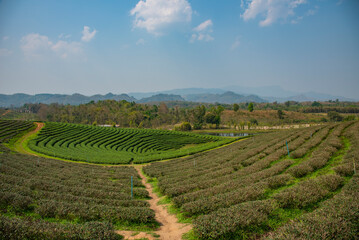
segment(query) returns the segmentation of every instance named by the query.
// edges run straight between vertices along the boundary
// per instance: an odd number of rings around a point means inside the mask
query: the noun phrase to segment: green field
[[[318,126],[305,129],[284,131],[259,135],[245,141],[238,142],[222,148],[174,161],[155,163],[144,167],[144,172],[151,177],[158,191],[167,196],[181,218],[193,223],[193,232],[187,235],[192,239],[356,239],[358,232],[359,200],[359,176],[354,170],[354,165],[358,166],[359,122],[346,122],[346,123]],[[286,141],[290,152],[288,157]]]
[[[159,160],[179,157],[210,149],[235,141],[235,138],[225,138],[172,131],[144,129],[129,129],[102,127],[75,124],[55,123],[46,123],[44,128],[40,132],[37,137],[29,142],[29,148],[36,152],[55,157],[78,161],[82,161],[94,163],[114,164],[143,163]]]

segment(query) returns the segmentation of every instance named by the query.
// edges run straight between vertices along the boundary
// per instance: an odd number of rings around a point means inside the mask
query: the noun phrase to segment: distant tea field
[[[60,123],[53,123],[45,123],[45,127],[41,130],[37,137],[29,142],[29,148],[34,151],[47,155],[71,160],[95,163],[114,164],[143,163],[159,160],[173,158],[187,155],[217,147],[231,142],[237,140],[234,138],[225,138],[172,131],[145,129],[128,129],[108,127],[101,127],[85,125]]]

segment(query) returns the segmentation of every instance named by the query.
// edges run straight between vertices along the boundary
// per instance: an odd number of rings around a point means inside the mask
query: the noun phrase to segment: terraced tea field
[[[0,142],[2,143],[7,142],[11,139],[16,137],[16,136],[20,135],[25,132],[31,130],[29,129],[35,128],[35,126],[32,122],[20,121],[16,121],[10,120],[12,121],[6,120],[0,120]]]
[[[0,145],[1,150],[0,159],[0,239],[123,239],[113,229],[118,228],[146,228],[151,229],[157,226],[154,217],[154,211],[150,209],[147,201],[148,193],[144,187],[136,170],[131,167],[117,167],[113,168],[64,162],[56,160],[12,153],[2,145]],[[0,140],[0,144],[8,142],[10,136],[18,136],[18,133],[33,128],[33,123],[17,121],[1,121],[0,126],[6,126],[2,132],[7,133]],[[133,190],[131,198],[131,177],[133,177]]]
[[[29,142],[30,149],[36,152],[55,157],[78,161],[84,161],[94,163],[119,164],[138,163],[144,163],[159,160],[173,158],[187,155],[217,147],[231,142],[237,140],[234,138],[224,138],[212,136],[200,135],[171,131],[143,129],[123,129],[99,127],[94,126],[70,124],[58,123],[46,123],[44,128],[40,132],[37,137]]]
[[[359,177],[353,168],[359,166],[359,123],[347,122],[340,124],[336,124],[262,135],[218,149],[177,160],[152,164],[144,167],[144,172],[156,182],[160,192],[169,197],[183,218],[192,219],[194,231],[190,234],[193,239],[255,239],[259,238],[278,239],[355,239],[358,235],[359,197]],[[288,142],[289,156],[287,151],[286,142]]]
[[[307,128],[261,134],[220,148],[166,161],[136,165],[137,170],[131,166],[103,166],[75,163],[12,153],[2,146],[0,157],[0,237],[20,239],[117,239],[122,238],[117,232],[132,239],[179,239],[186,228],[186,239],[357,239],[359,226],[359,122],[350,121]],[[191,141],[203,146],[219,143],[210,137],[173,133],[180,141],[171,143],[170,133],[163,131],[117,129],[50,123],[32,143],[49,152],[58,149],[77,148],[88,151],[89,156],[107,151],[114,153],[120,148],[130,149],[133,141],[119,141],[115,141],[122,131],[143,144],[137,144],[137,151],[125,153],[130,157],[179,151]],[[183,228],[160,204],[170,204],[170,209],[187,225]],[[18,136],[18,130],[13,123],[8,122],[7,135]],[[33,125],[25,122],[17,122],[19,129],[31,129]],[[131,197],[131,175],[134,183],[133,197]],[[156,138],[164,140],[159,144],[153,144]],[[153,192],[161,193],[162,197],[158,198]]]

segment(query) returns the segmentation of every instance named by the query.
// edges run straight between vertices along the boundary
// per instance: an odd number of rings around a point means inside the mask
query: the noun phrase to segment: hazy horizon
[[[259,87],[270,86],[279,86],[285,90],[299,93],[315,92],[358,99],[359,85],[359,0],[284,0],[280,1],[258,0],[201,1],[185,0],[87,1],[83,0],[75,1],[3,0],[0,5],[0,93],[5,94],[21,93],[31,94],[46,93],[69,94],[77,93],[88,95],[113,93],[154,92],[187,88],[223,88],[229,86]]]

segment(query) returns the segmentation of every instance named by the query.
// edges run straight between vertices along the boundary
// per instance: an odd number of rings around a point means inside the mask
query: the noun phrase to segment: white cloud
[[[50,49],[53,44],[49,39],[47,36],[43,36],[36,33],[32,33],[22,37],[21,41],[21,48],[26,56],[37,56],[42,54],[46,52]]]
[[[13,52],[5,48],[1,48],[3,49],[0,49],[0,56],[10,56],[12,53]]]
[[[31,33],[21,38],[21,46],[20,46],[24,53],[25,57],[35,57],[42,56],[50,54],[54,54],[62,58],[67,58],[71,56],[80,56],[83,52],[83,43],[76,41],[71,41],[59,40],[54,43],[46,36],[35,33]],[[61,37],[64,38],[64,37],[60,35]]]
[[[83,35],[81,39],[83,41],[88,42],[93,39],[97,32],[95,29],[91,32],[90,29],[90,27],[86,26],[84,26],[84,28],[82,32]]]
[[[192,30],[196,33],[194,33],[192,34],[190,42],[199,41],[213,41],[214,39],[211,35],[212,31],[213,32],[212,28],[213,24],[211,20],[209,19],[200,24]]]
[[[210,20],[211,19],[207,20],[202,23],[192,30],[199,32],[204,31],[211,28],[213,25],[212,21]]]
[[[54,43],[51,47],[51,50],[55,52],[55,53],[63,58],[67,58],[70,55],[78,55],[82,53],[83,49],[82,44],[79,42],[70,42],[59,40],[55,45]]]
[[[261,21],[259,23],[260,26],[268,26],[280,19],[284,19],[285,20],[291,16],[295,15],[294,10],[296,8],[300,5],[306,3],[306,0],[247,0],[246,4],[244,4],[245,8],[246,8],[244,12],[241,16],[246,22],[251,19],[255,19],[259,15],[265,18]]]
[[[61,33],[58,37],[61,39],[67,39],[71,37],[71,35],[69,34],[65,35],[67,34]]]
[[[145,44],[145,40],[141,38],[142,39],[139,39],[136,43],[136,45],[144,45]]]
[[[233,43],[231,47],[231,50],[233,50],[237,49],[240,45],[240,39],[238,36],[235,41]]]
[[[9,40],[11,38],[9,36],[5,36],[1,39],[3,39],[3,41]]]
[[[316,14],[319,8],[320,7],[316,6],[312,9],[310,9],[303,15],[305,16],[299,16],[292,20],[291,21],[292,24],[296,24],[303,20],[304,17],[312,16]]]
[[[131,16],[135,16],[134,27],[146,29],[149,33],[157,35],[161,35],[161,29],[174,23],[189,22],[191,21],[192,13],[192,8],[187,0],[140,0],[136,5],[130,12]]]

